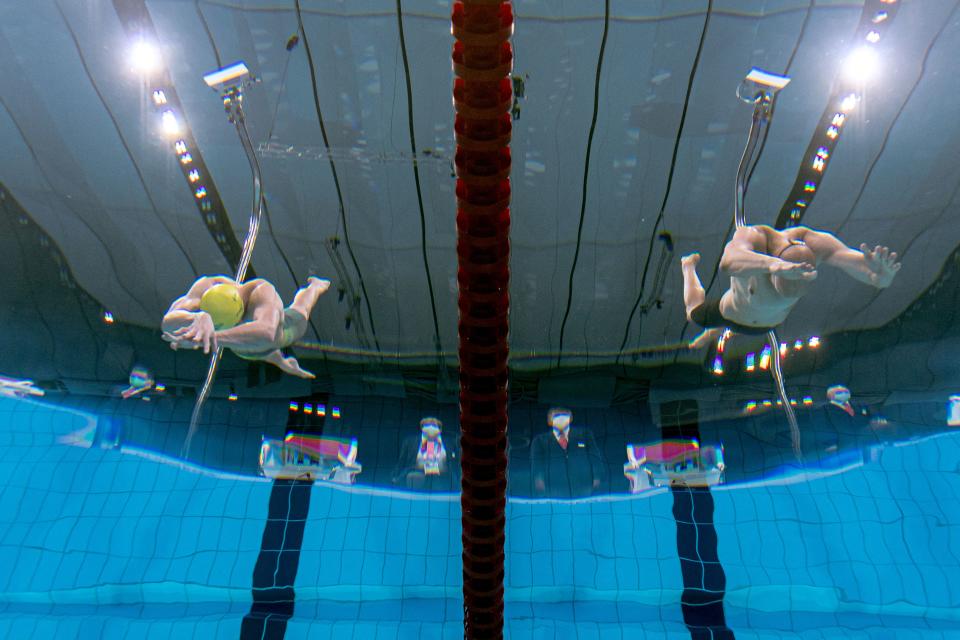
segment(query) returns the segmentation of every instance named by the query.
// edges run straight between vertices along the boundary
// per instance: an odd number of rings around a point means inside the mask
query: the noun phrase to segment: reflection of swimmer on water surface
[[[288,347],[301,338],[306,331],[309,317],[317,300],[330,286],[329,280],[310,276],[307,286],[298,290],[291,305],[285,308],[272,283],[259,278],[237,285],[233,279],[225,276],[200,277],[185,295],[174,302],[162,320],[163,339],[171,343],[171,348],[203,349],[205,354],[220,347],[228,348],[241,358],[266,361],[291,374],[306,378],[314,378],[313,374],[300,368],[296,358],[282,355],[281,349]]]
[[[864,244],[857,250],[848,247],[831,234],[801,226],[778,230],[762,225],[740,227],[725,247],[719,268],[730,277],[730,287],[720,298],[707,300],[696,270],[701,255],[694,253],[683,258],[684,296],[687,318],[706,330],[689,344],[695,349],[717,337],[725,328],[748,335],[763,335],[783,322],[796,304],[807,292],[811,283],[817,276],[817,266],[822,263],[838,268],[856,280],[880,288],[889,287],[900,267],[896,254],[881,245],[871,250]]]

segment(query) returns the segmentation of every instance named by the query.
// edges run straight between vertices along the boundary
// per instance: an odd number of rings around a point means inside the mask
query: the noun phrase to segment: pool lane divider
[[[513,87],[511,77],[513,53],[510,41],[514,20],[511,3],[498,0],[467,0],[453,3],[451,18],[455,116],[458,280],[460,415],[461,433],[464,638],[503,638],[504,562],[507,450],[509,259],[511,139]]]

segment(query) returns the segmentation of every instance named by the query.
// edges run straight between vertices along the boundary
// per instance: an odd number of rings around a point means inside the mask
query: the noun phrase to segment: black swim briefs
[[[727,328],[736,333],[748,335],[763,335],[772,330],[772,327],[754,327],[743,325],[729,320],[723,317],[720,310],[720,298],[711,300],[707,300],[693,310],[690,315],[692,320],[705,329],[714,328]]]

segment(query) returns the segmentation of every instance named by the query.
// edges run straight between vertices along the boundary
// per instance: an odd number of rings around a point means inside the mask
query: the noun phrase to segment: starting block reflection
[[[362,465],[357,462],[358,447],[356,438],[350,439],[327,436],[310,436],[290,434],[283,441],[264,438],[260,449],[260,472],[266,477],[273,479],[287,479],[312,481],[321,480],[343,484],[354,484],[357,475],[362,472]]]

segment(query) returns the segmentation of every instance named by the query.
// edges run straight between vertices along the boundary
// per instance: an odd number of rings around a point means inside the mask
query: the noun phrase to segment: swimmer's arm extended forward
[[[897,261],[897,254],[886,247],[878,245],[872,250],[865,244],[861,244],[859,251],[849,247],[829,233],[806,229],[802,239],[818,258],[830,265],[840,269],[856,280],[880,288],[889,287],[902,264]]]
[[[788,262],[761,252],[767,242],[765,234],[757,228],[744,227],[737,230],[725,247],[719,268],[728,275],[742,277],[762,275],[775,275],[788,279],[812,280],[817,276],[814,265]]]

